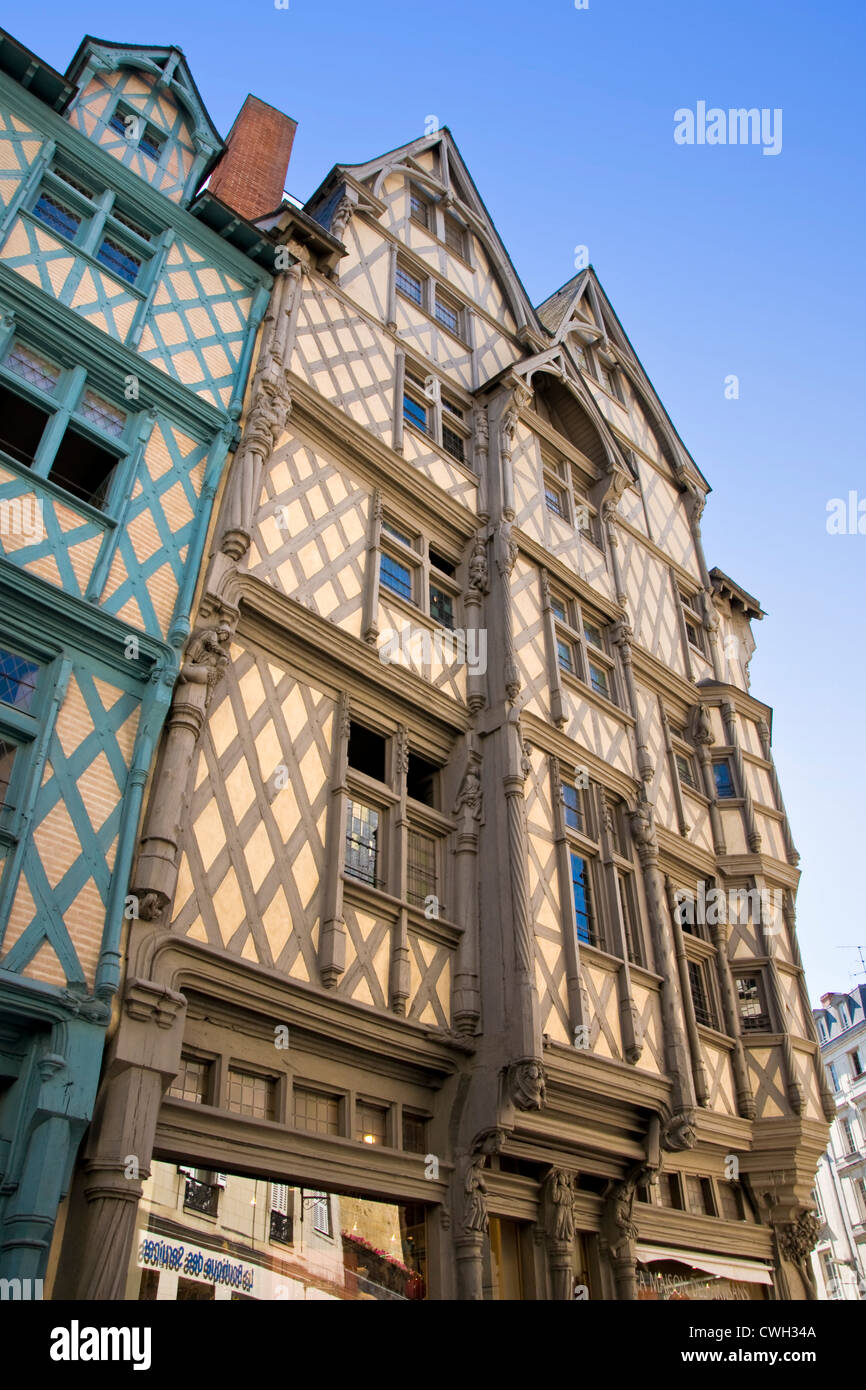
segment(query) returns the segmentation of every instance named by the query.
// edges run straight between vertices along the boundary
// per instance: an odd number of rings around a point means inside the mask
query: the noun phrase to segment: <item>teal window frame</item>
[[[8,654],[19,658],[36,668],[32,695],[26,707],[10,701],[0,700],[0,740],[14,746],[16,750],[11,774],[4,798],[0,806],[0,865],[7,851],[17,843],[21,833],[23,819],[28,808],[26,802],[32,752],[41,728],[41,715],[46,691],[51,685],[49,673],[50,661],[13,637],[7,648],[5,635],[0,652],[0,659]]]
[[[47,419],[31,463],[24,463],[0,448],[0,457],[11,462],[16,471],[30,473],[60,492],[69,506],[90,508],[102,519],[112,519],[116,512],[119,498],[124,497],[142,425],[142,411],[134,413],[112,399],[112,395],[123,397],[120,388],[114,392],[97,379],[92,379],[83,366],[64,364],[63,356],[16,324],[8,333],[0,333],[0,384],[47,415]],[[118,460],[104,482],[105,492],[100,503],[83,499],[51,475],[60,447],[70,428]],[[7,365],[7,360],[16,342],[60,368],[60,375],[49,392]],[[120,435],[101,429],[82,413],[87,392],[92,392],[126,413],[126,423]]]
[[[146,221],[119,203],[115,191],[95,184],[86,171],[55,162],[54,167],[47,167],[24,206],[23,211],[61,240],[72,246],[132,292],[145,297],[149,292],[158,259],[157,252],[161,234],[156,229],[146,236],[139,234],[129,223]],[[39,215],[36,209],[43,195],[53,200],[81,220],[73,234],[67,234]],[[114,243],[125,253],[141,263],[134,281],[118,272],[102,255],[106,240]],[[59,169],[67,173],[80,188],[67,181]],[[81,188],[91,188],[92,195],[89,199]]]

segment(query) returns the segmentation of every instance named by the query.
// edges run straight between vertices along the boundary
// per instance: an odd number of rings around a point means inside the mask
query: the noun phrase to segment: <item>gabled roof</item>
[[[656,392],[596,274],[594,267],[590,265],[568,281],[537,308],[538,318],[555,342],[561,342],[575,329],[585,341],[596,341],[613,352],[632,384],[646,411],[663,453],[676,473],[680,473],[685,466],[699,478],[707,492],[711,489],[709,484],[683,443],[660,398]],[[591,322],[578,312],[578,306],[585,297],[591,307]]]
[[[421,187],[455,207],[485,246],[515,319],[518,332],[528,330],[539,347],[543,338],[535,311],[449,129],[444,127],[436,131],[361,164],[335,166],[307,203],[306,209],[328,226],[335,185],[348,174],[357,183],[366,186],[374,197],[378,198],[385,180],[391,172],[402,170]],[[420,155],[438,147],[440,151],[440,177],[421,167],[418,161]]]
[[[16,39],[4,29],[0,28],[0,71],[5,72],[23,87],[56,111],[62,112],[75,93],[74,86],[52,67]]]
[[[198,90],[185,55],[178,47],[112,43],[87,35],[80,44],[67,69],[66,76],[69,81],[77,84],[88,63],[95,59],[95,66],[114,70],[120,67],[132,67],[148,73],[157,79],[158,83],[169,91],[189,115],[194,137],[202,150],[217,155],[223,153],[224,143],[210,116]]]

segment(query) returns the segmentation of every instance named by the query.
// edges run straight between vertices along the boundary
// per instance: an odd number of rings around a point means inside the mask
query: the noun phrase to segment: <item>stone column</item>
[[[662,1024],[666,1070],[673,1084],[672,1100],[673,1112],[668,1138],[672,1147],[693,1147],[692,1117],[695,1095],[688,1048],[681,1021],[682,1014],[679,995],[675,983],[677,968],[668,928],[664,889],[659,868],[659,848],[651,809],[647,801],[641,801],[635,810],[629,813],[632,833],[636,843],[642,868],[653,941],[656,972],[662,977],[661,994]]]
[[[455,1240],[457,1272],[458,1300],[479,1301],[483,1299],[483,1248],[488,1229],[487,1186],[483,1174],[485,1159],[483,1153],[470,1158],[465,1158],[458,1164],[455,1180],[459,1185],[457,1208],[461,1215]]]
[[[453,990],[454,1022],[458,1032],[471,1036],[475,1033],[481,1016],[481,1000],[478,955],[478,863],[479,831],[483,822],[482,761],[470,738],[468,761],[458,793],[453,813],[457,819],[456,860],[456,921],[464,929],[458,949]]]
[[[139,915],[142,920],[159,920],[174,897],[184,798],[194,751],[214,690],[221,679],[229,660],[227,649],[233,630],[231,622],[222,619],[217,627],[203,629],[190,638],[166,723],[156,776],[146,816],[138,859],[132,880],[132,891],[139,899]]]
[[[571,1301],[573,1295],[574,1277],[574,1181],[572,1175],[555,1168],[546,1181],[543,1196],[548,1257],[552,1296],[552,1301]]]
[[[81,1185],[85,1205],[67,1231],[58,1272],[56,1297],[90,1300],[123,1300],[143,1180],[148,1177],[162,1095],[179,1069],[186,1008],[186,999],[158,982],[132,978],[126,985],[121,1022],[110,1046],[83,1161]]]
[[[321,981],[326,989],[335,989],[345,968],[346,928],[342,914],[343,898],[342,856],[346,837],[346,781],[351,714],[348,695],[342,692],[337,710],[333,752],[333,765],[326,828],[326,852],[325,897],[318,957]]]

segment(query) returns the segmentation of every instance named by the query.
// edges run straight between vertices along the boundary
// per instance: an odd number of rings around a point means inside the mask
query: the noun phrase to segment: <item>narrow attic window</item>
[[[451,250],[466,260],[466,232],[461,223],[447,212],[444,216],[444,232],[446,245]]]
[[[410,186],[409,193],[410,215],[413,220],[426,227],[430,225],[430,206],[427,200],[416,187]]]

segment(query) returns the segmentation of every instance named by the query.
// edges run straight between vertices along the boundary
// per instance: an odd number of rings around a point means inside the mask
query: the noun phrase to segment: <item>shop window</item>
[[[271,1120],[275,1119],[276,1097],[276,1084],[275,1079],[231,1068],[228,1073],[228,1085],[227,1108],[231,1111],[248,1115],[261,1119]]]
[[[293,1090],[293,1114],[295,1127],[314,1133],[337,1135],[341,1132],[340,1100],[338,1096],[301,1087],[295,1086]]]
[[[169,1096],[179,1099],[201,1104],[209,1103],[211,1097],[212,1063],[182,1054],[180,1068],[176,1079],[168,1092]]]
[[[388,1115],[388,1108],[364,1101],[357,1101],[355,1109],[356,1118],[355,1131],[355,1137],[358,1141],[373,1145],[387,1145]]]

